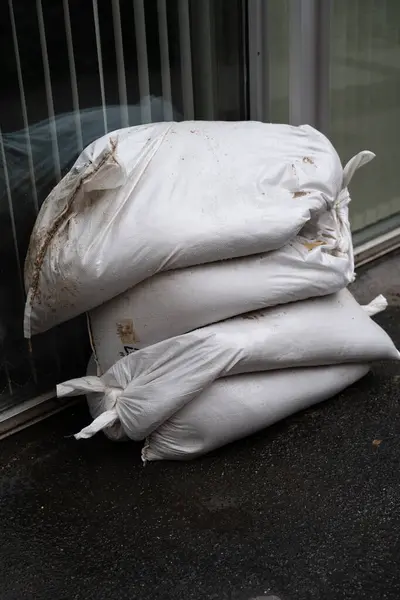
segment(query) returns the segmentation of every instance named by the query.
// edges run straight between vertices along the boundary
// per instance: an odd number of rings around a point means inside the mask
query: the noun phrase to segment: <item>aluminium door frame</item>
[[[288,0],[289,4],[289,109],[288,122],[294,125],[309,124],[329,136],[330,114],[330,72],[331,14],[334,0]],[[249,98],[248,107],[248,115],[250,119],[268,122],[270,118],[270,62],[268,43],[268,31],[274,25],[269,17],[270,2],[278,0],[247,0],[248,71],[247,80]],[[393,219],[382,233],[376,225],[354,234],[353,238],[356,266],[360,266],[386,254],[400,248],[400,228],[397,224],[398,219]]]

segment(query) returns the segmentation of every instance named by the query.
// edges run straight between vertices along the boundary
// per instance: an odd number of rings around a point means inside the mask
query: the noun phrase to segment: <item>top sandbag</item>
[[[25,312],[24,330],[27,338],[103,303],[158,272],[278,249],[293,238],[306,223],[328,209],[337,210],[337,224],[342,225],[337,201],[344,185],[343,172],[338,155],[327,138],[309,126],[296,127],[248,122],[182,122],[151,124],[119,130],[94,142],[80,156],[72,169],[54,189],[43,204],[32,235],[25,266],[25,282],[28,295]]]

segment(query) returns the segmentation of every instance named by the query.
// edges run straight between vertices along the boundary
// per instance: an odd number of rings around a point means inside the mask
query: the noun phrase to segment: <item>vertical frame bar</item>
[[[241,60],[242,68],[243,101],[244,118],[247,120],[251,119],[250,110],[250,96],[249,89],[250,85],[249,70],[250,59],[249,46],[249,12],[248,1],[243,1],[241,4],[241,13],[242,23],[241,36],[242,62]]]
[[[261,54],[263,66],[262,89],[263,103],[262,120],[267,122],[270,118],[271,110],[270,79],[270,55],[269,32],[269,28],[271,25],[269,17],[269,2],[264,0],[261,7],[261,16],[262,38]]]
[[[102,53],[100,31],[99,17],[97,0],[92,0],[93,14],[93,19],[94,23],[96,44],[97,58],[99,74],[99,81],[102,106],[104,129],[104,133],[108,132],[107,114],[105,93],[104,74],[103,68]]]
[[[193,54],[193,67],[196,74],[196,81],[202,82],[195,89],[196,111],[196,117],[211,120],[216,119],[215,86],[215,69],[216,61],[215,48],[214,23],[211,5],[211,0],[203,0],[200,2],[193,0],[190,5],[192,22],[196,24],[192,31],[192,44],[196,51]]]
[[[39,209],[38,202],[38,198],[33,158],[31,141],[30,137],[28,116],[26,99],[19,49],[18,39],[13,4],[13,0],[8,1],[14,50],[16,62],[18,82],[21,102],[22,117],[25,131],[28,161],[33,198],[33,202],[36,214]]]
[[[192,62],[191,43],[190,26],[189,5],[188,0],[179,0],[178,7],[179,20],[180,42],[181,68],[182,89],[184,118],[191,121],[194,117],[193,79],[192,74]]]
[[[290,0],[290,44],[289,53],[290,67],[289,102],[290,122],[294,125],[308,124],[326,130],[329,125],[329,56],[330,34],[329,28],[331,8],[330,4],[331,0]]]
[[[134,11],[135,29],[138,71],[139,87],[141,111],[141,118],[143,123],[151,122],[150,84],[149,77],[147,47],[145,17],[144,0],[134,0]]]
[[[319,0],[318,9],[317,48],[316,47],[317,59],[317,127],[328,136],[330,127],[330,75],[331,41],[331,26],[332,6],[333,0]]]
[[[166,4],[166,0],[157,0],[158,21],[160,48],[161,68],[162,92],[164,103],[164,119],[167,121],[173,121],[172,97],[171,82],[170,65],[169,50],[168,27]]]
[[[289,17],[290,21],[289,53],[290,67],[289,90],[289,112],[291,124],[296,125],[307,124],[315,126],[317,119],[317,104],[316,99],[317,79],[316,68],[317,70],[316,51],[318,35],[317,30],[317,0],[291,0]]]
[[[261,9],[262,11],[261,0],[248,0],[248,42],[249,46],[248,50],[249,54],[248,74],[249,96],[249,115],[251,120],[261,120],[263,111],[263,90],[262,81],[264,72],[264,68],[262,62],[262,42]]]
[[[49,63],[44,20],[42,4],[42,0],[36,0],[36,5],[38,22],[44,73],[49,125],[52,143],[53,156],[56,180],[61,180],[61,170],[57,134],[52,87],[50,69]]]
[[[269,0],[248,0],[248,49],[249,55],[248,74],[249,96],[249,115],[251,120],[268,121],[270,117],[270,54],[269,56],[268,30],[270,26],[269,17]]]
[[[117,60],[117,69],[118,85],[121,116],[121,123],[122,127],[129,127],[129,122],[127,93],[126,76],[124,60],[123,42],[121,21],[120,6],[119,0],[112,0],[112,9],[115,44],[115,48]]]
[[[24,286],[22,266],[20,258],[15,218],[13,201],[7,162],[2,133],[0,128],[0,159],[4,166],[4,170],[3,174],[7,197],[7,200],[10,217],[14,248],[18,270],[18,274],[22,297],[23,301],[25,301],[25,288]]]
[[[79,151],[83,151],[83,141],[81,124],[79,102],[79,96],[76,71],[71,24],[69,6],[69,0],[63,0],[64,18],[66,34],[67,48],[71,84],[72,100],[74,112],[76,132]]]

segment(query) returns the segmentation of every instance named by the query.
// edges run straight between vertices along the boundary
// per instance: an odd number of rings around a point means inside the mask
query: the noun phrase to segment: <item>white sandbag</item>
[[[228,443],[252,434],[296,412],[304,409],[333,396],[364,376],[369,370],[369,365],[334,365],[336,366],[290,369],[261,373],[253,373],[218,379],[198,397],[188,404],[151,434],[147,440],[142,451],[143,461],[166,460],[189,460]]]
[[[318,240],[300,236],[281,249],[273,252],[167,272],[160,273],[91,311],[88,316],[89,331],[93,349],[102,374],[118,360],[129,353],[174,336],[241,314],[263,308],[336,292],[345,287],[351,278],[353,271],[349,269],[348,256],[336,256],[330,245],[334,240],[333,236],[322,242],[321,233]]]
[[[336,251],[352,254],[347,215],[348,192],[345,186],[354,168],[370,160],[373,154],[366,152],[356,156],[344,174],[337,154],[327,138],[309,126],[296,127],[249,122],[182,122],[151,124],[119,130],[94,142],[80,156],[72,169],[49,195],[41,209],[32,235],[25,266],[25,283],[27,291],[24,325],[25,336],[29,337],[101,304],[158,272],[263,252],[280,248],[293,238],[310,219],[331,211],[335,227],[342,242]]]
[[[385,359],[399,360],[400,355],[387,335],[358,304],[346,289],[337,294],[294,303],[241,316],[154,344],[120,359],[101,377],[82,377],[57,386],[57,396],[72,396],[84,393],[100,392],[94,398],[95,406],[90,406],[91,414],[98,416],[92,424],[82,430],[78,437],[90,437],[100,430],[119,421],[125,434],[132,439],[139,440],[146,437],[173,414],[197,396],[217,378],[242,373],[305,366],[317,366],[346,363],[368,363]]]

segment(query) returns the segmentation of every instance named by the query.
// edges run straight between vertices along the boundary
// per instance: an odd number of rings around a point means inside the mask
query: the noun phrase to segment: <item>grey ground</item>
[[[376,365],[373,373],[338,397],[192,463],[154,463],[142,468],[136,444],[113,444],[100,435],[89,441],[77,442],[70,436],[89,420],[82,404],[0,442],[1,448],[0,475],[0,600],[91,600],[176,600],[244,600],[271,595],[283,600],[341,600],[366,599],[397,600],[400,596],[400,412],[400,367],[396,365]],[[400,347],[400,278],[395,278],[398,261],[396,257],[362,273],[354,290],[360,298],[379,291],[387,293],[392,306],[378,319]]]

